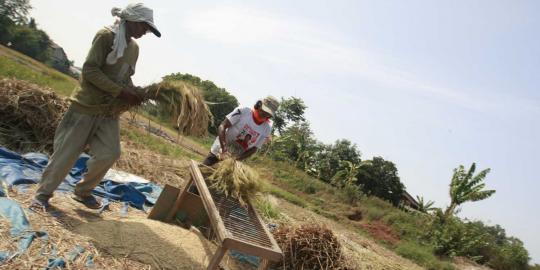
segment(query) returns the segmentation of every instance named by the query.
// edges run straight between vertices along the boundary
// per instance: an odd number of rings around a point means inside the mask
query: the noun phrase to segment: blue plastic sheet
[[[18,251],[14,253],[10,253],[6,251],[0,251],[0,263],[10,259],[23,253],[28,249],[33,240],[39,237],[47,238],[47,233],[39,231],[33,231],[23,210],[21,206],[16,202],[10,199],[6,198],[0,198],[0,216],[1,216],[9,220],[11,226],[10,233],[11,236],[18,239]]]
[[[236,259],[241,262],[257,267],[260,265],[260,258],[259,258],[255,256],[243,253],[235,250],[231,250],[229,253],[230,256]]]
[[[85,249],[83,247],[77,246],[76,246],[74,250],[70,251],[67,256],[67,260],[71,262],[75,261],[79,256],[85,252]]]
[[[56,257],[58,258],[52,258],[48,259],[48,263],[47,267],[43,268],[46,270],[51,270],[55,269],[64,268],[66,264],[64,259],[60,257]]]
[[[0,181],[5,183],[10,187],[19,187],[23,188],[30,184],[36,184],[40,181],[42,173],[48,162],[48,157],[40,153],[30,153],[22,155],[0,146]],[[152,183],[136,183],[132,182],[126,183],[118,183],[105,179],[92,191],[95,195],[117,201],[122,201],[127,202],[132,206],[139,209],[143,209],[144,204],[154,205],[161,192],[162,188]],[[83,175],[86,170],[86,162],[89,158],[87,154],[82,154],[66,178],[57,190],[62,191],[72,192],[76,184],[81,180]]]
[[[47,270],[58,269],[67,267],[66,266],[66,260],[62,257],[56,257],[48,259],[48,265],[43,269]],[[76,246],[74,250],[70,251],[67,255],[67,259],[68,262],[72,262],[76,260],[79,256],[85,252],[85,248],[78,246]]]

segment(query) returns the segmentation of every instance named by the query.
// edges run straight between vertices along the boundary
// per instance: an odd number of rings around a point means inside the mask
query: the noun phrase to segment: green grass
[[[305,200],[298,196],[285,190],[273,185],[268,185],[267,189],[266,191],[275,196],[283,199],[298,206],[305,208],[309,205],[308,204]]]
[[[259,197],[255,202],[255,207],[262,216],[268,219],[278,219],[281,215],[279,209],[264,197]]]
[[[46,66],[30,58],[12,50],[2,46],[0,46],[0,77],[14,78],[27,81],[43,87],[49,87],[59,94],[65,96],[69,96],[75,88],[79,85],[77,81],[67,75]]]
[[[405,242],[402,241],[397,247],[395,251],[400,255],[406,258],[410,259],[414,261],[420,265],[425,267],[430,270],[451,270],[455,269],[450,263],[443,261],[436,257],[433,253],[433,249],[428,246],[423,246],[418,244],[414,242],[405,241]]]
[[[216,137],[215,135],[209,134],[209,135],[202,137],[192,136],[188,136],[188,138],[197,143],[201,145],[205,148],[210,149]]]
[[[145,146],[149,149],[165,156],[176,158],[187,158],[196,160],[200,160],[201,157],[189,151],[184,150],[182,147],[171,143],[169,143],[160,138],[135,129],[121,129],[121,135],[126,137],[130,140],[137,143],[141,144]]]

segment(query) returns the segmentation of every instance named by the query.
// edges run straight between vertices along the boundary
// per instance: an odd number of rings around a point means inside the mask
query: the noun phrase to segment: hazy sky
[[[484,201],[464,204],[460,216],[503,226],[508,233],[523,240],[534,262],[540,263],[540,219],[537,200],[540,189],[535,167],[540,165],[540,94],[539,90],[540,38],[540,1],[479,1],[475,0],[445,1],[283,1],[145,1],[153,9],[155,21],[163,35],[160,39],[150,34],[139,39],[140,55],[134,80],[138,84],[157,82],[164,75],[175,72],[191,73],[228,89],[242,104],[251,105],[258,98],[268,95],[301,97],[309,107],[307,116],[318,139],[330,143],[341,138],[348,138],[358,145],[365,160],[378,155],[397,164],[401,179],[410,193],[435,201],[437,206],[444,207],[449,204],[448,188],[453,168],[477,162],[478,169],[492,168],[486,180],[488,188],[498,190],[494,196]],[[114,6],[124,7],[129,1],[82,1],[30,0],[33,7],[31,14],[52,39],[62,46],[76,65],[81,66],[97,29],[114,22],[109,10]]]

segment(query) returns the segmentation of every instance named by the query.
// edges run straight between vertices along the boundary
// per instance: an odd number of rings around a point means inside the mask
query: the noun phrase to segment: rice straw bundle
[[[24,81],[13,79],[2,79],[0,82],[0,143],[13,150],[22,152],[31,151],[44,151],[50,153],[52,152],[54,135],[56,129],[62,116],[69,106],[67,101],[50,90]]]
[[[182,134],[199,136],[207,134],[208,125],[212,120],[212,116],[203,96],[201,91],[197,88],[184,82],[171,80],[167,80],[159,83],[153,84],[143,88],[136,88],[136,94],[141,98],[143,102],[150,100],[154,100],[169,112],[171,121]],[[142,104],[129,105],[120,100],[114,106],[115,114],[119,114],[130,109],[131,107],[140,105]]]
[[[303,269],[349,269],[345,261],[341,246],[337,238],[329,228],[323,225],[317,224],[303,224],[295,226],[282,225],[272,233],[276,241],[282,250],[284,255],[282,263],[282,269],[290,270]]]
[[[239,161],[232,158],[229,158],[219,163],[217,168],[209,178],[213,183],[210,187],[215,189],[223,194],[227,197],[231,196],[232,197],[239,200],[240,203],[245,206],[247,202],[253,200],[257,194],[262,188],[262,184],[258,175],[253,169]]]

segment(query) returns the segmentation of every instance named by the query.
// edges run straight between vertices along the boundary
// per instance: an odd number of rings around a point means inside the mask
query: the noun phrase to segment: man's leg
[[[218,157],[217,156],[210,152],[207,156],[203,161],[202,164],[203,164],[207,166],[211,166],[219,162],[220,161]]]
[[[91,158],[88,160],[87,165],[88,169],[83,178],[75,187],[75,195],[82,197],[88,197],[92,191],[101,181],[107,172],[114,164],[119,157],[121,152],[120,147],[119,120],[117,117],[101,118],[96,124],[96,128],[94,133],[89,140]]]
[[[56,130],[54,142],[54,151],[47,166],[44,171],[35,196],[36,199],[42,202],[47,202],[52,196],[54,191],[63,181],[73,166],[86,145],[86,141],[91,131],[93,123],[92,116],[85,115],[73,112],[70,108],[64,116]]]

